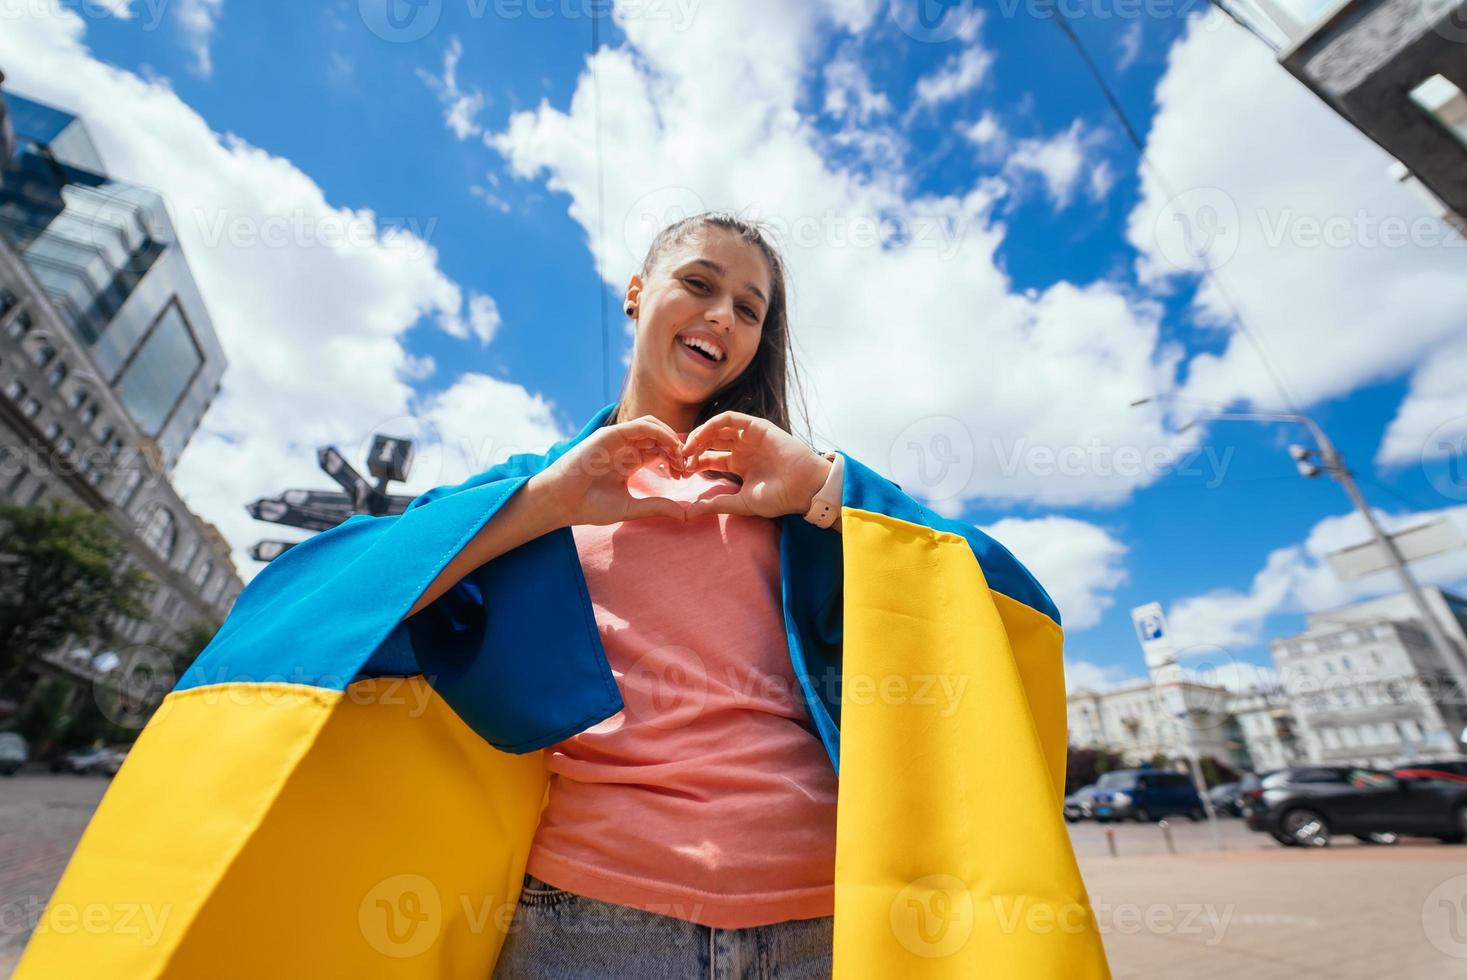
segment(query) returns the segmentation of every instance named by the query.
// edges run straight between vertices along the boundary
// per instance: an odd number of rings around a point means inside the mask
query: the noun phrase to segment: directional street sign
[[[405,481],[409,475],[415,448],[411,440],[378,435],[374,438],[368,458],[368,467],[376,483],[361,475],[333,445],[318,450],[318,461],[322,469],[341,486],[341,490],[288,489],[279,498],[261,498],[245,506],[255,519],[320,532],[336,527],[354,515],[383,516],[402,514],[416,496],[386,493],[387,485],[393,481]],[[260,561],[272,561],[295,543],[268,540],[259,542],[251,549],[251,556]]]

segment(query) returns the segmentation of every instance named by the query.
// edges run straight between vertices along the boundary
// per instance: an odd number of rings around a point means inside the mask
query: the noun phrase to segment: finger
[[[650,440],[653,444],[662,448],[670,459],[680,463],[682,456],[682,442],[667,424],[654,417],[649,416],[623,423],[617,427],[625,430],[621,435],[629,446],[634,441]]]
[[[751,514],[748,502],[743,491],[720,493],[691,502],[687,508],[687,519],[692,520],[699,517],[711,514],[728,514],[746,516]]]
[[[686,462],[681,472],[685,475],[689,475],[707,470],[719,470],[733,472],[742,475],[744,471],[741,464],[735,461],[732,453],[710,451],[701,453]]]
[[[682,522],[687,520],[686,505],[681,502],[662,497],[647,497],[643,498],[631,498],[626,514],[625,520],[662,517]]]
[[[682,450],[686,457],[708,449],[731,451],[741,444],[742,430],[732,426],[721,426],[708,428],[701,427],[690,434],[688,439],[683,442]]]
[[[716,431],[727,428],[737,431],[741,431],[754,421],[754,417],[742,413],[731,411],[725,411],[713,416],[691,430],[685,444],[690,443],[710,431]]]

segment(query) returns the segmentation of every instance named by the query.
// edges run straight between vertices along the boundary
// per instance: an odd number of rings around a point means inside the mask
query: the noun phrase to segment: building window
[[[98,442],[105,446],[109,440],[113,435],[115,430],[113,426],[110,425],[106,426],[98,437]]]
[[[166,507],[159,503],[154,503],[140,523],[139,533],[145,543],[166,561],[172,557],[177,537],[177,526],[174,516]]]
[[[29,418],[34,419],[40,414],[41,408],[40,402],[35,397],[27,397],[21,407],[22,414]]]
[[[69,374],[69,366],[64,362],[58,362],[51,370],[48,374],[47,379],[49,384],[54,388],[58,388]]]
[[[170,418],[203,364],[204,356],[176,301],[159,317],[122,371],[114,386],[120,398],[143,431],[156,438]]]
[[[18,302],[16,295],[8,288],[0,287],[0,316],[7,314],[13,309]]]
[[[75,449],[76,443],[70,436],[62,439],[58,446],[58,450],[63,456],[71,454]]]
[[[27,389],[23,383],[16,379],[12,378],[6,385],[4,391],[5,395],[12,401],[17,401],[25,395]]]
[[[86,403],[85,408],[81,409],[81,419],[84,425],[90,425],[97,417],[99,413],[98,407],[95,401]],[[84,393],[81,397],[85,398]]]
[[[206,560],[200,566],[198,572],[194,575],[193,580],[196,587],[202,587],[207,579],[212,573],[214,567],[212,561]]]
[[[29,311],[22,311],[7,325],[7,334],[13,339],[20,339],[32,330],[33,322]]]
[[[44,434],[48,440],[54,442],[60,435],[62,430],[60,424],[55,421],[48,423],[44,430]]]
[[[1420,83],[1410,93],[1411,100],[1458,140],[1467,146],[1467,97],[1455,83],[1441,75],[1437,74]]]
[[[137,468],[126,471],[114,497],[114,501],[120,508],[125,509],[129,506],[141,482],[142,474]]]
[[[31,360],[36,367],[44,367],[52,361],[56,355],[56,349],[46,342],[43,342],[31,348],[30,353]]]

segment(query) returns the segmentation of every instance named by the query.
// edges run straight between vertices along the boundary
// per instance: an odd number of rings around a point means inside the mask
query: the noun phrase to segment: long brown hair
[[[638,273],[645,284],[668,252],[687,243],[709,228],[718,228],[736,235],[745,243],[757,247],[765,258],[770,278],[770,295],[758,347],[750,364],[739,377],[709,398],[699,410],[694,426],[722,412],[734,411],[766,419],[792,435],[790,404],[792,392],[798,399],[807,427],[809,423],[804,394],[790,339],[785,265],[779,251],[770,242],[757,222],[748,221],[726,211],[706,211],[686,217],[661,229],[651,243]],[[630,379],[630,372],[622,382],[616,409],[608,418],[608,424],[617,421]]]

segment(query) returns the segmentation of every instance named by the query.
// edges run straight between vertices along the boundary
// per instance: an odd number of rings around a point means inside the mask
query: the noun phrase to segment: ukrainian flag
[[[489,978],[514,911],[525,864],[549,783],[540,750],[617,712],[623,703],[599,642],[569,528],[561,528],[489,562],[407,622],[402,619],[429,584],[518,488],[610,418],[614,403],[545,454],[520,454],[456,486],[431,489],[397,517],[356,517],[285,552],[248,584],[221,629],[146,726],[88,826],[17,968],[21,980],[178,977]],[[791,655],[817,730],[839,768],[833,975],[840,978],[897,977],[1105,980],[1111,974],[1062,817],[1066,735],[1061,624],[1049,596],[1003,547],[972,526],[938,516],[858,461],[846,455],[840,534],[782,517],[781,554]],[[835,671],[838,691],[814,680]]]

